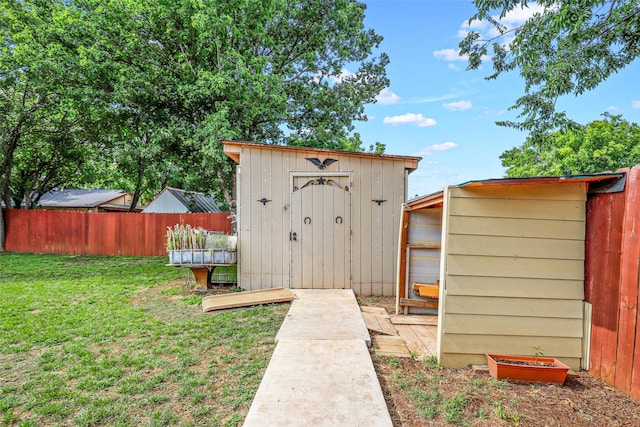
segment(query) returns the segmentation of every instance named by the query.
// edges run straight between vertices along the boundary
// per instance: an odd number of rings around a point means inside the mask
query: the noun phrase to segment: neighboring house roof
[[[39,206],[45,208],[92,208],[106,204],[127,194],[124,190],[83,189],[73,189],[69,190],[54,190],[43,194],[39,201]]]
[[[209,212],[213,212],[218,213],[223,212],[219,207],[213,196],[198,192],[190,191],[167,187],[142,211],[146,213],[175,213],[188,212],[192,213]]]

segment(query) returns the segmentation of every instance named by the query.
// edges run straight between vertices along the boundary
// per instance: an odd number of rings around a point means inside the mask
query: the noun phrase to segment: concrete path
[[[367,347],[370,338],[352,290],[294,290],[296,297],[276,337],[277,345],[245,421],[244,427],[281,426],[393,426]]]

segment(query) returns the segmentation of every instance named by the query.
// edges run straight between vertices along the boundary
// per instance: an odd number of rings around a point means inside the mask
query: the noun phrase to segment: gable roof
[[[124,190],[83,189],[71,189],[67,190],[53,190],[42,195],[39,201],[39,206],[44,207],[67,208],[93,208],[101,205],[106,204],[127,194]]]
[[[200,192],[188,191],[176,188],[166,187],[162,192],[168,192],[172,195],[192,213],[209,212],[213,212],[217,213],[224,212],[218,207],[217,203],[212,195],[206,195]]]

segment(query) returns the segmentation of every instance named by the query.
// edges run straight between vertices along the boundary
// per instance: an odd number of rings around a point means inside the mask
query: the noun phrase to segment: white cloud
[[[640,100],[632,100],[631,104],[632,108],[637,109],[639,109],[640,107]]]
[[[612,106],[608,106],[607,109],[609,111],[619,111],[619,108],[617,106],[611,105]]]
[[[472,102],[467,100],[462,100],[460,101],[452,102],[443,104],[444,108],[451,111],[463,111],[472,108]]]
[[[433,54],[436,58],[444,60],[448,62],[457,61],[468,61],[468,56],[459,56],[459,50],[448,48],[450,49],[443,49],[434,51]]]
[[[544,6],[540,5],[535,2],[533,2],[527,5],[529,6],[519,8],[515,8],[507,13],[504,17],[500,19],[500,17],[496,15],[497,16],[492,17],[497,20],[502,24],[510,28],[514,28],[523,24],[537,13],[540,14],[544,13],[545,9]]]
[[[390,105],[397,104],[401,99],[398,95],[394,93],[388,88],[384,88],[376,97],[377,102],[383,105]]]
[[[465,94],[461,92],[455,92],[440,96],[428,98],[414,98],[403,101],[403,104],[415,104],[430,103],[442,101],[460,97]]]
[[[330,76],[330,80],[335,84],[336,83],[342,83],[346,78],[351,77],[355,75],[356,74],[352,73],[346,69],[342,69],[340,74],[338,75]]]
[[[435,144],[430,146],[433,151],[445,151],[458,147],[458,144],[457,144],[453,142],[445,142],[441,144]]]
[[[458,147],[458,144],[450,141],[439,144],[435,144],[425,147],[413,155],[418,156],[432,156],[434,152],[446,151]]]
[[[437,124],[436,120],[432,118],[426,118],[421,114],[411,113],[407,113],[407,114],[396,116],[385,117],[383,121],[384,124],[390,124],[394,125],[401,124],[415,124],[421,127],[426,127],[433,126]]]
[[[459,71],[462,69],[456,65],[455,64],[450,62],[448,65],[448,68],[454,71]]]

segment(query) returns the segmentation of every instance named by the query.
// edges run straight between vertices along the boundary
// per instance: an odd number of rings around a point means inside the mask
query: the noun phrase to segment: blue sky
[[[391,84],[379,97],[378,103],[365,107],[369,121],[356,123],[355,131],[359,132],[366,146],[378,141],[386,144],[386,154],[415,155],[423,157],[418,169],[410,175],[409,198],[441,190],[444,186],[474,179],[497,178],[505,175],[498,156],[504,151],[522,144],[526,137],[525,133],[495,125],[495,121],[514,119],[517,112],[507,110],[524,91],[523,81],[516,72],[488,81],[483,78],[492,73],[489,61],[478,71],[466,71],[466,62],[456,54],[468,19],[475,11],[471,0],[363,0],[367,5],[365,25],[384,37],[380,50],[388,54],[391,62],[387,69]],[[601,85],[597,89],[579,97],[569,96],[558,101],[559,109],[567,111],[570,117],[583,124],[600,118],[603,111],[622,115],[627,121],[640,122],[640,85],[638,81],[640,64],[636,61]],[[527,10],[507,18],[512,26],[528,16]]]

